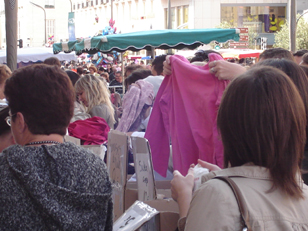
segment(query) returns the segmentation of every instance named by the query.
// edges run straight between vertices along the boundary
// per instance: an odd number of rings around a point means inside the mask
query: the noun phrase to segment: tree
[[[308,22],[305,21],[303,17],[298,21],[297,25],[296,36],[296,48],[297,50],[304,49],[308,49]],[[273,46],[274,47],[278,47],[290,50],[289,43],[289,26],[286,22],[282,27],[280,31],[275,33],[275,42]],[[298,13],[297,18],[301,17]]]
[[[258,34],[255,32],[254,32],[252,27],[247,26],[246,28],[248,28],[248,34],[249,38],[248,40],[249,48],[254,49],[255,47],[255,40],[254,40],[257,36]],[[214,26],[217,28],[227,29],[230,28],[234,28],[234,25],[229,22],[225,21],[224,21],[219,24],[220,25]],[[223,47],[226,48],[228,48],[228,44],[225,43]]]

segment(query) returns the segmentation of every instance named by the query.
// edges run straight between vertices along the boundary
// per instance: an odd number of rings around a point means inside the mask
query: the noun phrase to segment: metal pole
[[[111,0],[111,20],[113,20],[113,0]]]
[[[168,0],[168,29],[172,29],[171,16],[171,0]],[[172,49],[168,49],[168,54],[172,54]]]
[[[295,52],[296,50],[296,0],[289,0],[289,16],[290,24],[289,22],[290,38],[290,48],[292,52]]]
[[[45,40],[44,38],[45,44],[47,44],[47,37],[46,32],[47,34],[46,29],[46,12],[44,8],[39,5],[32,2],[29,2],[32,4],[37,7],[41,8],[44,12],[44,28],[45,34],[44,32],[45,36]]]
[[[5,8],[6,28],[6,41],[7,51],[6,49],[7,55],[7,66],[13,71],[17,69],[17,30],[18,4],[18,0],[5,0]]]

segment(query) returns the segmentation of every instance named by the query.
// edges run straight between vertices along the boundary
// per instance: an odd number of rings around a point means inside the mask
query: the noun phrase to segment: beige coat
[[[179,221],[179,230],[213,231],[218,230],[230,231],[232,230],[237,231],[242,230],[243,226],[241,222],[239,208],[233,193],[229,186],[224,182],[217,179],[210,180],[214,175],[227,176],[240,176],[232,178],[240,188],[247,203],[250,218],[250,222],[253,231],[287,231],[292,230],[301,231],[303,230],[308,231],[308,186],[303,184],[301,180],[299,180],[304,192],[305,199],[301,199],[297,200],[289,197],[284,194],[279,190],[275,190],[269,193],[265,193],[271,188],[272,184],[269,172],[266,168],[255,166],[241,166],[210,173],[206,175],[205,183],[194,194],[190,206],[185,225],[185,217]]]

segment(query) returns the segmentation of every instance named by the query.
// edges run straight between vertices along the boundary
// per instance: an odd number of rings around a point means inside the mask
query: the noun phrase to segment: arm
[[[246,68],[238,64],[232,63],[222,60],[218,60],[209,63],[210,72],[216,76],[220,80],[232,80],[240,75],[245,72],[246,72]]]

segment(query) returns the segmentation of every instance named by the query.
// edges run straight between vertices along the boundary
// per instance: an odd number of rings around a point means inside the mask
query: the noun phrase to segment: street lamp
[[[44,8],[39,5],[32,2],[30,2],[31,4],[42,9],[44,12],[44,23],[45,21],[44,26],[45,24],[44,28],[45,26],[44,32],[45,30],[45,39],[44,40],[46,45],[47,43],[46,28],[46,12]]]

